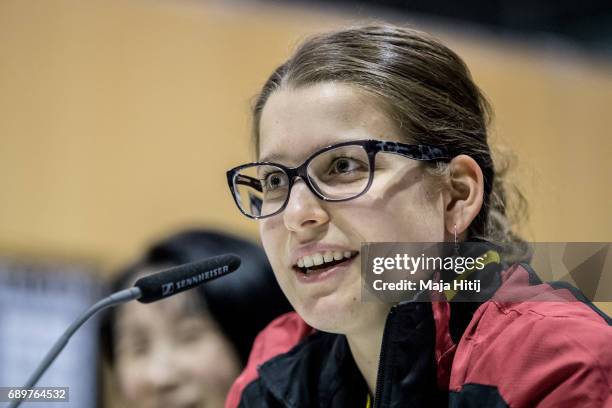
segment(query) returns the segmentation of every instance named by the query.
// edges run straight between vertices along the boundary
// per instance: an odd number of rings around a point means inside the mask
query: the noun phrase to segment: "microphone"
[[[150,303],[193,288],[214,279],[235,271],[241,265],[241,260],[236,254],[226,254],[174,267],[143,277],[136,281],[133,287],[116,292],[97,302],[74,321],[56,342],[22,388],[28,390],[32,388],[64,348],[77,330],[92,316],[101,310],[137,299],[143,303]],[[11,401],[7,408],[16,408],[22,403],[23,397]]]
[[[136,281],[134,286],[141,290],[141,295],[137,300],[142,303],[150,303],[192,288],[201,284],[232,272],[240,266],[241,262],[240,258],[236,255],[232,254],[227,254],[174,267],[158,273],[143,277]]]

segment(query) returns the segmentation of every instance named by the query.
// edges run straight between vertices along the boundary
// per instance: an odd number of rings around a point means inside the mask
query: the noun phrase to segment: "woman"
[[[373,25],[326,33],[305,41],[267,80],[254,106],[254,139],[259,162],[229,170],[228,181],[238,207],[247,216],[258,219],[262,242],[280,286],[297,312],[278,319],[259,335],[248,366],[231,391],[225,407],[271,407],[356,406],[398,407],[413,406],[602,406],[609,403],[612,361],[610,319],[580,302],[525,302],[504,304],[493,300],[482,303],[404,302],[397,305],[360,301],[360,249],[363,242],[429,242],[478,241],[485,252],[489,241],[516,251],[512,258],[522,259],[524,245],[509,228],[501,179],[497,178],[487,139],[489,107],[462,60],[450,49],[422,32],[388,25]],[[493,263],[484,272],[501,289],[523,283],[551,296],[562,291],[536,281],[527,264]]]
[[[237,253],[242,259],[241,267],[230,275],[208,283],[194,290],[179,294],[151,304],[130,303],[119,307],[110,314],[103,325],[103,347],[113,368],[122,397],[130,407],[221,408],[229,387],[244,365],[256,334],[274,318],[290,309],[284,297],[272,277],[272,271],[261,248],[241,238],[206,230],[189,230],[171,236],[153,245],[142,259],[121,273],[113,285],[113,289],[119,290],[129,286],[140,277],[157,270],[226,253]]]

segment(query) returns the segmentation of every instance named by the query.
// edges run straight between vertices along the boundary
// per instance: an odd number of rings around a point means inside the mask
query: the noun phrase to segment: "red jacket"
[[[375,406],[528,407],[612,407],[612,335],[611,320],[573,288],[557,283],[541,283],[527,264],[518,264],[500,273],[501,284],[491,299],[481,304],[438,302],[401,305],[392,311],[385,327],[378,381]],[[248,407],[364,406],[367,389],[363,380],[358,378],[344,336],[317,332],[305,324],[296,313],[288,313],[278,318],[257,336],[247,367],[230,390],[225,408]],[[505,302],[498,300],[517,288],[529,294],[529,301]]]

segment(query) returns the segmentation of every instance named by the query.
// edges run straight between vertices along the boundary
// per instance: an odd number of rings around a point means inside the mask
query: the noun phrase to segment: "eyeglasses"
[[[383,152],[397,154],[417,161],[437,161],[450,159],[446,149],[437,146],[404,144],[397,142],[370,140],[358,140],[335,144],[318,150],[306,159],[304,163],[296,167],[290,168],[277,163],[265,162],[248,163],[234,168],[227,172],[227,180],[235,202],[242,213],[251,219],[259,219],[276,215],[284,210],[288,202],[291,189],[298,177],[302,179],[311,191],[321,200],[333,202],[347,201],[359,197],[367,192],[373,182],[376,153]]]

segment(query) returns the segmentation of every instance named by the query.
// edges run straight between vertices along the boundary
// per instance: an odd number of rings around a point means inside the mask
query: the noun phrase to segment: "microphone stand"
[[[67,344],[70,339],[77,330],[93,315],[103,309],[133,300],[138,299],[142,296],[141,290],[137,287],[133,287],[115,293],[97,302],[87,310],[67,328],[60,338],[56,342],[46,355],[42,361],[23,387],[27,390],[31,389],[38,381],[43,374],[57,357]],[[7,408],[17,408],[23,401],[24,395],[11,401]]]

